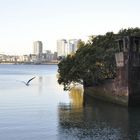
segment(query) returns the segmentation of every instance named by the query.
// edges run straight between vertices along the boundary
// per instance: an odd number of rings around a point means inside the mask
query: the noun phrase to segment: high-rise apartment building
[[[57,54],[59,58],[60,56],[63,57],[67,56],[68,52],[68,44],[66,40],[64,39],[60,39],[62,40],[57,40]]]
[[[81,40],[75,39],[70,39],[68,42],[68,54],[71,54],[76,52],[78,48],[77,49],[78,42]]]
[[[77,49],[78,41],[79,43],[80,39],[71,39],[67,41],[66,39],[61,39],[63,40],[58,40],[57,43],[57,56],[60,57],[60,56],[63,57],[67,56],[68,54],[72,54],[76,52],[78,48]]]
[[[38,54],[42,54],[43,50],[43,43],[40,41],[36,41],[34,42],[33,43],[33,54],[40,55]]]

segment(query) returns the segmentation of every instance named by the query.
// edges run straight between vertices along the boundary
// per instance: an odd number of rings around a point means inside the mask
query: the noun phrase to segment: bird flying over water
[[[29,86],[30,81],[31,81],[36,77],[33,77],[26,82],[22,81],[24,82],[26,86]]]

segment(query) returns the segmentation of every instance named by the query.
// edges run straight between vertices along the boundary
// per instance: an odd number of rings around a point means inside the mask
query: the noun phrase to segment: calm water
[[[85,106],[83,106],[83,98],[82,89],[78,87],[74,89],[70,92],[64,92],[63,87],[57,84],[57,65],[0,65],[0,140],[66,140],[121,140],[136,140],[140,139],[140,108],[127,108],[103,102],[95,101],[89,97],[86,97]],[[32,82],[31,80],[30,86],[26,86],[22,81],[26,81],[35,75],[36,77]]]

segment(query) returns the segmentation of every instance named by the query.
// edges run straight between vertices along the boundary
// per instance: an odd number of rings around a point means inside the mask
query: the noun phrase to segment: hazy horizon
[[[117,33],[120,29],[124,28],[135,27],[139,27],[140,23],[140,19],[138,17],[138,13],[140,13],[139,4],[140,6],[140,1],[136,0],[135,1],[125,0],[121,1],[121,0],[116,1],[114,0],[97,0],[99,1],[91,0],[73,0],[69,1],[61,0],[60,1],[54,0],[48,1],[50,0],[6,0],[4,1],[0,0],[0,15],[1,19],[0,28],[0,53],[15,55],[20,54],[27,54],[32,53],[33,41],[39,40],[43,42],[43,50],[51,50],[52,52],[56,51],[56,41],[61,38],[70,39],[84,39],[91,35],[95,35],[104,34],[107,32],[112,32]]]

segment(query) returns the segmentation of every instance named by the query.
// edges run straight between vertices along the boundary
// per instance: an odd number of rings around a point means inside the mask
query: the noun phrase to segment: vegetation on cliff
[[[65,90],[68,90],[71,83],[74,82],[84,84],[84,86],[86,86],[97,85],[103,83],[105,79],[111,78],[115,78],[116,74],[116,69],[115,54],[118,50],[117,44],[115,43],[116,39],[124,36],[133,35],[140,35],[140,28],[130,28],[128,29],[122,29],[116,34],[112,33],[114,32],[109,32],[104,35],[99,35],[95,37],[91,37],[91,39],[86,43],[81,41],[78,45],[78,49],[74,55],[69,55],[61,61],[58,65],[58,71],[59,75],[58,82],[59,84],[63,84]]]

